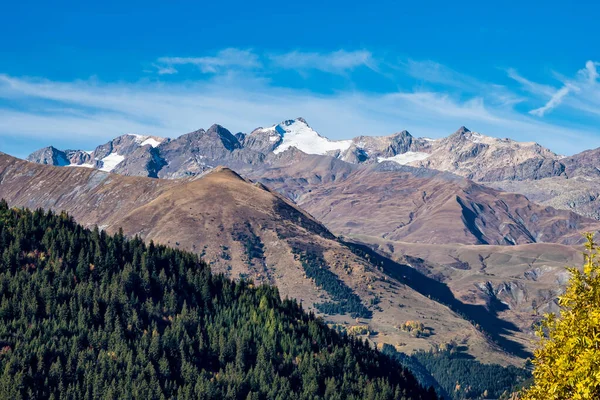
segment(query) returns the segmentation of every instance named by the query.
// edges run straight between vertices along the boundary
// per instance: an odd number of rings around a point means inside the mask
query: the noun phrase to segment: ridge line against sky
[[[130,132],[175,137],[192,130],[218,123],[233,131],[249,132],[256,127],[270,125],[284,119],[303,115],[319,133],[332,139],[343,139],[361,135],[383,135],[406,129],[417,136],[440,137],[447,135],[462,125],[485,134],[525,141],[536,141],[559,153],[569,154],[600,145],[600,133],[595,127],[600,116],[600,90],[596,61],[588,61],[569,77],[561,75],[558,85],[533,82],[522,76],[514,69],[506,69],[506,76],[517,85],[512,87],[478,80],[432,61],[388,60],[366,50],[337,50],[329,52],[306,52],[295,50],[285,53],[260,53],[251,49],[228,48],[210,54],[193,57],[164,56],[152,61],[149,68],[140,69],[140,79],[133,82],[104,82],[96,78],[62,82],[42,78],[18,77],[0,74],[0,136],[4,140],[28,138],[29,144],[15,154],[22,157],[37,148],[47,145],[86,145],[90,148],[113,137]],[[379,90],[369,90],[363,83],[369,79],[379,80]],[[568,118],[573,112],[581,116],[576,122]],[[324,88],[323,79],[332,83]]]

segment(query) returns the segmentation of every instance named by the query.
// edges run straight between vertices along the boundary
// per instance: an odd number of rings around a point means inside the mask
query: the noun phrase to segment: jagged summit
[[[470,130],[464,126],[461,126],[459,129],[445,139],[449,141],[469,141],[475,143],[484,143],[489,144],[494,142],[501,141],[501,139],[496,138],[489,136],[483,135],[480,133]]]
[[[308,125],[307,121],[302,117],[297,117],[296,120],[297,121],[303,122],[304,124]]]
[[[464,135],[470,132],[471,132],[467,127],[463,126],[462,126],[452,135]]]

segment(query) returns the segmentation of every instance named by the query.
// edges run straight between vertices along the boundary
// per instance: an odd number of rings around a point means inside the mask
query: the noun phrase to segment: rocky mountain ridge
[[[441,139],[415,138],[406,130],[387,136],[361,136],[346,140],[330,140],[312,129],[303,118],[287,120],[267,128],[256,128],[250,134],[241,133],[233,134],[225,128],[215,124],[207,130],[202,129],[171,139],[132,135],[123,135],[99,147],[92,153],[78,150],[61,151],[50,147],[39,150],[28,157],[29,161],[60,166],[73,165],[103,167],[105,157],[112,156],[114,161],[121,159],[120,163],[103,169],[127,174],[131,173],[120,164],[139,148],[152,142],[151,148],[156,148],[158,155],[169,168],[162,172],[163,177],[197,174],[212,167],[211,163],[230,164],[269,162],[273,157],[291,148],[295,148],[307,154],[328,155],[355,164],[391,161],[404,165],[418,166],[452,172],[470,179],[491,181],[560,175],[567,168],[558,164],[561,157],[536,143],[525,143],[485,136],[462,127],[450,136]],[[512,176],[508,171],[511,167],[513,171]]]
[[[50,146],[39,150],[28,156],[27,160],[42,164],[66,167],[75,167],[92,168],[108,172],[113,171],[134,176],[142,175],[155,176],[154,172],[157,168],[153,161],[160,165],[158,154],[156,148],[161,144],[169,141],[168,139],[152,136],[132,134],[127,134],[118,137],[102,145],[96,147],[93,151],[75,150],[60,150]],[[134,169],[128,169],[127,165],[134,165]]]
[[[92,153],[79,150],[57,150],[51,146],[37,151],[28,156],[27,161],[58,166],[76,166],[91,167],[127,175],[144,175],[152,177],[174,178],[199,174],[217,165],[227,165],[232,167],[265,163],[278,159],[288,150],[294,148],[308,154],[329,155],[351,163],[373,163],[388,159],[402,164],[421,159],[427,151],[431,151],[434,140],[423,138],[416,138],[406,131],[380,137],[360,136],[350,140],[329,140],[313,130],[302,117],[292,120],[287,120],[267,128],[256,128],[250,134],[241,133],[233,134],[225,128],[215,124],[207,130],[201,129],[185,134],[174,139],[151,137],[153,145],[146,148],[146,141],[139,139],[147,137],[138,135],[124,135],[96,148]],[[150,152],[157,160],[154,167],[149,167],[148,161],[140,155]]]
[[[94,168],[126,175],[160,178],[176,178],[199,175],[218,165],[225,165],[238,170],[294,162],[301,153],[328,156],[354,164],[373,164],[389,161],[398,164],[450,172],[494,188],[524,194],[534,201],[560,209],[573,211],[585,217],[600,219],[600,149],[590,150],[571,156],[563,157],[536,143],[489,137],[462,127],[452,134],[440,139],[416,138],[405,130],[388,136],[361,136],[347,140],[329,140],[311,128],[302,117],[264,128],[258,128],[248,133],[233,134],[221,125],[213,125],[207,130],[202,129],[171,139],[137,135],[123,135],[89,152],[78,150],[59,150],[51,146],[32,153],[27,159],[33,162],[58,166],[74,166]]]

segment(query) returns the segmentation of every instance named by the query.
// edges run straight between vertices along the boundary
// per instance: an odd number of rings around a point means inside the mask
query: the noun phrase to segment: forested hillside
[[[208,399],[436,399],[435,394],[420,387],[411,373],[358,339],[338,335],[318,319],[303,312],[299,304],[292,300],[281,300],[276,288],[269,286],[254,287],[250,282],[235,282],[218,275],[212,275],[209,268],[193,254],[124,237],[121,233],[110,236],[98,230],[87,230],[78,225],[67,214],[11,209],[2,200],[0,209],[0,399],[38,398],[67,399],[79,398]]]
[[[498,398],[509,394],[516,390],[517,386],[522,384],[531,376],[527,370],[513,366],[505,367],[493,364],[483,364],[478,361],[460,353],[456,354],[449,350],[436,352],[417,352],[412,356],[428,370],[431,375],[446,393],[450,393],[453,399],[477,399]]]

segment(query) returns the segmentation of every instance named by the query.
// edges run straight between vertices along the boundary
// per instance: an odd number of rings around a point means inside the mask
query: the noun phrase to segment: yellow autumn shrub
[[[600,271],[599,250],[591,234],[586,234],[587,239],[584,266],[582,271],[570,267],[571,276],[564,294],[558,298],[561,309],[560,316],[550,314],[546,316],[536,333],[541,338],[539,347],[535,352],[533,361],[534,367],[533,375],[534,381],[533,385],[522,392],[520,398],[524,400],[543,400],[558,399],[565,400],[600,399]]]

